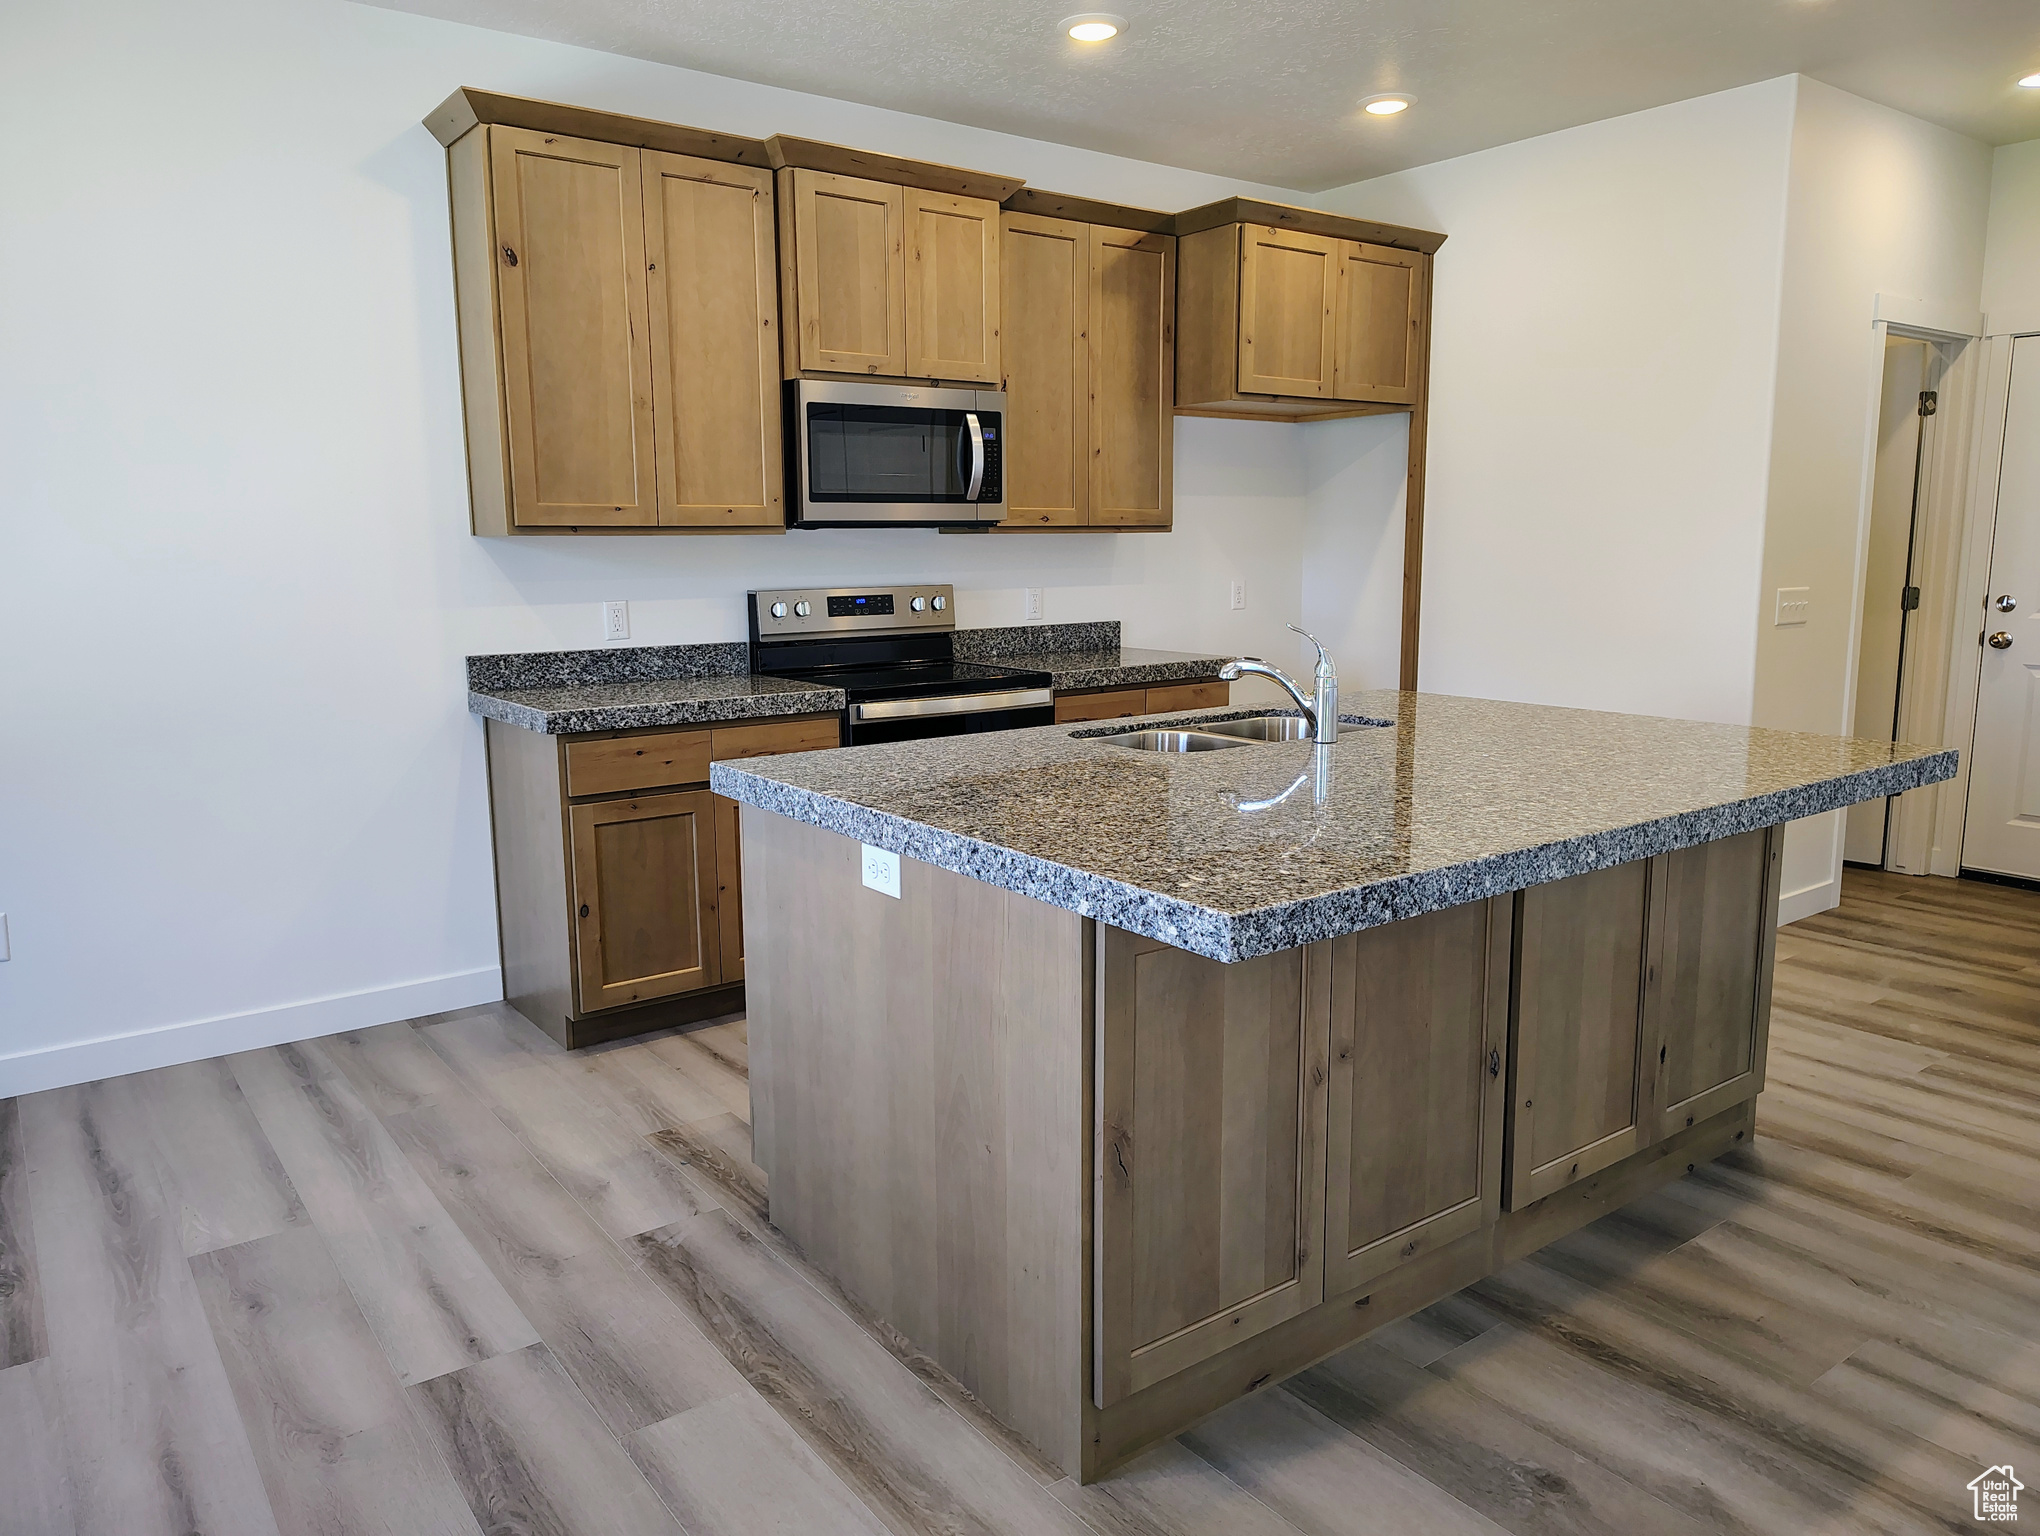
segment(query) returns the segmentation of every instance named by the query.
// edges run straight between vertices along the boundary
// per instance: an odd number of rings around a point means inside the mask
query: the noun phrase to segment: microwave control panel
[[[1002,417],[997,414],[989,414],[984,419],[983,429],[985,468],[978,498],[981,503],[997,503],[1003,501],[1002,484],[1002,452],[1003,444]]]

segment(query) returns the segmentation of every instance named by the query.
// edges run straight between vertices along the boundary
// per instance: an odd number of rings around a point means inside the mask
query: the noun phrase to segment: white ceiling
[[[1311,191],[1795,71],[1994,144],[2040,137],[2040,90],[2017,89],[2015,79],[2040,67],[2040,4],[2032,0],[1357,0],[1104,0],[1131,23],[1120,39],[1088,47],[1069,42],[1055,25],[1079,0],[1025,0],[969,6],[925,0],[379,0],[393,8],[1277,186]],[[1409,91],[1418,104],[1396,119],[1362,117],[1356,106],[1371,93]]]

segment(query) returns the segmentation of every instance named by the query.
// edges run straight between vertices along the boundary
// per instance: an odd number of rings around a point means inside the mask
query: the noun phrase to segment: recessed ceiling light
[[[1118,35],[1127,25],[1124,17],[1107,13],[1085,13],[1065,18],[1060,24],[1062,30],[1073,40],[1088,43],[1104,42]]]
[[[2017,83],[2020,87],[2031,89],[2040,89],[2040,71],[2019,79]]]
[[[1408,109],[1413,103],[1413,97],[1403,93],[1392,93],[1370,97],[1362,103],[1363,110],[1370,115],[1387,116],[1398,114]]]

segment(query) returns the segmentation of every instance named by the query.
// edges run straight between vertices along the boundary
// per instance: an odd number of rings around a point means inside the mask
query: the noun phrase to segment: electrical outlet
[[[1025,600],[1025,622],[1042,622],[1044,615],[1043,589],[1038,587],[1024,588]]]
[[[604,641],[628,640],[630,633],[627,601],[615,600],[602,603],[603,637]]]
[[[1804,625],[1809,622],[1811,605],[1811,587],[1786,587],[1777,589],[1774,627],[1790,627]]]
[[[894,852],[866,844],[862,848],[862,882],[864,886],[896,899],[901,899],[900,868],[900,856]]]
[[[1246,606],[1246,590],[1244,581],[1235,579],[1230,583],[1229,606],[1231,610],[1244,610]]]

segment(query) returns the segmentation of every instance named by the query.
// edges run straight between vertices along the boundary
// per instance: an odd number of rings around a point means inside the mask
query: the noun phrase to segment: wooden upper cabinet
[[[1408,405],[1415,403],[1424,350],[1425,310],[1422,298],[1425,262],[1419,254],[1388,247],[1341,240],[1337,261],[1333,359],[1333,393],[1338,399]]]
[[[1325,1242],[1327,1295],[1338,1295],[1495,1221],[1500,1213],[1513,898],[1501,897],[1406,919],[1333,941]]]
[[[1327,236],[1248,225],[1241,227],[1238,388],[1242,393],[1321,398],[1334,395],[1334,323],[1341,242]]]
[[[657,518],[660,525],[687,527],[784,526],[784,503],[778,375],[777,274],[771,173],[767,170],[647,150],[643,155],[645,250],[648,278],[657,480]]]
[[[1167,527],[1172,521],[1175,283],[1174,237],[1093,225],[1090,232],[1089,348],[1089,521],[1095,525]]]
[[[498,126],[488,129],[494,209],[493,261],[500,314],[502,402],[506,418],[510,521],[519,526],[638,526],[656,523],[652,370],[648,322],[640,150]],[[469,410],[489,409],[470,396]]]
[[[781,170],[781,255],[788,341],[783,370],[789,378],[804,372],[854,373],[904,377],[907,373],[907,284],[905,266],[906,190],[900,186],[799,168]]]
[[[1089,348],[1087,320],[1091,282],[1091,225],[1010,213],[1003,216],[1001,265],[1003,331],[1001,351],[1006,395],[1006,524],[1032,526],[1084,525],[1089,519]]]
[[[1314,1306],[1322,1298],[1328,944],[1225,965],[1101,924],[1097,1174],[1096,1403],[1103,1408]]]
[[[570,806],[571,877],[578,1000],[582,1012],[665,997],[714,984],[721,978],[713,795],[705,789],[578,804]]]
[[[910,376],[995,385],[1000,381],[1000,209],[995,201],[906,188],[902,191],[907,244],[905,267],[906,373]]]

